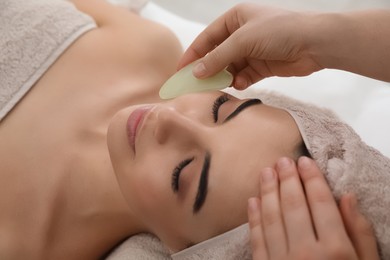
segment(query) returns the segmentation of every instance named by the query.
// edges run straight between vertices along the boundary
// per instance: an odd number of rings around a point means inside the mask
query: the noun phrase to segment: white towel
[[[62,0],[0,0],[0,121],[17,103],[30,89],[63,52],[68,47],[82,34],[91,29],[96,27],[94,20],[90,17],[80,12],[69,2]]]
[[[333,112],[280,95],[257,90],[249,90],[243,93],[248,97],[260,97],[263,103],[284,109],[290,113],[296,121],[309,152],[324,174],[336,199],[339,199],[342,194],[353,191],[357,196],[360,210],[371,222],[374,228],[382,259],[390,259],[390,218],[389,214],[390,204],[390,159],[384,156],[379,152],[363,142],[353,129],[339,120]],[[175,260],[196,260],[200,259],[231,260],[251,260],[251,250],[249,244],[249,234],[247,224],[239,228],[203,242],[173,255]],[[169,259],[167,255],[161,254],[162,259]],[[146,249],[143,256],[147,256],[150,252]]]

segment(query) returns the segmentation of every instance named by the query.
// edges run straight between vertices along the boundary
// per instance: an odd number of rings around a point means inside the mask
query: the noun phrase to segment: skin
[[[152,140],[148,141],[139,148],[139,160],[132,165],[132,158],[129,154],[124,124],[135,104],[159,103],[158,89],[175,70],[181,51],[179,43],[170,31],[125,10],[111,6],[104,1],[73,1],[77,8],[93,17],[99,27],[86,33],[68,48],[0,124],[0,259],[97,259],[129,236],[145,231],[154,233],[175,250],[201,241],[246,221],[246,199],[258,193],[258,187],[249,182],[260,168],[274,163],[280,155],[297,157],[294,149],[300,141],[300,135],[291,117],[285,112],[261,106],[248,108],[244,113],[253,118],[257,109],[260,114],[269,118],[268,127],[280,136],[277,141],[286,141],[284,146],[276,146],[272,151],[257,139],[256,146],[262,148],[251,155],[252,160],[242,161],[228,171],[235,179],[223,177],[223,172],[215,170],[227,161],[237,161],[236,147],[243,147],[242,158],[255,149],[248,136],[259,137],[261,132],[247,126],[251,121],[240,115],[219,129],[227,130],[218,137],[216,128],[206,128],[214,125],[211,119],[212,102],[220,93],[201,94],[179,98],[158,106],[165,115],[159,119],[159,139],[166,139],[161,145]],[[211,167],[210,194],[202,210],[195,217],[188,205],[194,189],[195,179],[190,189],[188,199],[180,204],[178,197],[170,188],[171,179],[170,172],[183,159],[182,155],[198,156],[191,167],[199,169],[200,155],[208,148],[213,155],[213,163]],[[186,145],[185,136],[194,132],[186,133],[183,128],[168,129],[168,124],[182,124],[183,115],[191,111],[190,120],[195,114],[200,121],[191,123],[200,129],[203,137],[198,136]],[[235,180],[248,187],[245,192],[232,190],[227,194],[222,192],[223,186],[232,187]],[[164,168],[161,183],[145,179],[154,177],[145,173],[156,172]],[[221,118],[240,101],[228,101],[221,108]],[[225,213],[230,211],[237,212],[220,225],[217,210]],[[169,208],[174,208],[175,216],[157,216],[156,209],[161,213],[167,213]],[[167,203],[153,204],[151,198],[167,198]],[[244,138],[232,138],[240,129],[248,135]],[[176,140],[168,137],[168,133],[178,134],[180,130],[182,137]],[[227,195],[232,203],[220,205],[219,201]],[[206,103],[203,109],[194,108],[200,101]],[[121,170],[130,168],[131,175],[127,176]],[[182,223],[180,231],[175,225],[180,218]],[[287,134],[281,129],[295,129]],[[178,117],[170,117],[170,112],[174,112]],[[202,228],[193,233],[194,227]],[[159,219],[164,219],[163,226]],[[171,226],[175,232],[170,232]]]
[[[238,89],[244,89],[262,79],[274,76],[305,76],[322,69],[328,68],[348,71],[384,81],[390,82],[390,55],[388,51],[390,47],[390,29],[388,25],[390,21],[390,10],[366,10],[342,13],[298,12],[250,3],[243,3],[232,8],[213,22],[194,40],[181,59],[178,69],[194,61],[200,59],[193,72],[196,77],[205,78],[227,67],[235,75],[234,86]]]
[[[338,207],[323,175],[313,160],[306,157],[300,157],[297,164],[289,158],[281,158],[274,168],[266,168],[262,170],[260,184],[262,188],[259,196],[249,199],[248,213],[251,232],[251,242],[254,260],[283,259],[362,259],[370,260],[379,259],[375,238],[370,224],[358,210],[356,198],[353,194],[347,194],[342,197]]]
[[[343,13],[319,13],[297,12],[248,3],[243,3],[232,8],[213,22],[199,35],[185,52],[179,63],[178,69],[199,59],[192,73],[197,77],[206,78],[227,67],[234,75],[233,87],[243,89],[265,78],[275,76],[305,76],[325,68],[345,70],[389,82],[389,51],[389,10],[368,10]],[[320,238],[316,240],[308,231],[305,235],[301,230],[308,229],[307,225],[310,221],[301,222],[288,217],[296,201],[292,201],[288,197],[275,199],[275,192],[285,196],[286,190],[275,185],[269,192],[274,195],[274,203],[268,204],[264,200],[252,199],[252,206],[249,211],[249,220],[251,224],[251,233],[255,259],[297,259],[323,256],[332,259],[342,256],[364,259],[377,259],[378,255],[372,230],[368,222],[357,210],[355,201],[353,206],[346,206],[350,200],[348,196],[342,197],[340,209],[344,222],[340,221],[340,214],[325,182],[317,167],[312,162],[309,167],[298,171],[303,175],[311,172],[322,181],[322,189],[327,192],[327,203],[333,206],[329,212],[319,212],[308,205],[295,210],[297,214],[306,215],[306,220],[313,218],[315,222],[320,222],[323,216],[332,215],[338,219],[337,223],[339,235],[335,231],[327,236],[340,242],[337,246]],[[297,229],[285,231],[284,235],[295,236],[299,235],[311,242],[299,245],[288,243],[281,234],[284,227],[279,221],[279,228],[272,228],[275,219],[266,219],[279,213],[274,209],[279,201],[283,206],[281,210],[286,226],[293,226]],[[302,194],[302,186],[296,185],[287,192],[289,196],[294,192],[301,192],[300,205],[305,204],[303,196],[309,201],[319,195],[315,192]],[[289,251],[273,250],[273,245],[283,245],[284,240]],[[314,185],[302,177],[306,190]],[[343,228],[344,223],[349,237],[347,237]],[[332,238],[343,237],[342,241]],[[272,251],[283,254],[276,256]],[[276,168],[281,174],[285,171]],[[262,189],[262,195],[268,195],[263,192],[267,189]],[[282,177],[281,182],[286,183]]]
[[[68,48],[0,124],[0,259],[98,259],[130,235],[140,232],[138,224],[121,193],[112,166],[107,147],[107,129],[110,121],[117,111],[134,104],[155,102],[159,100],[157,92],[162,83],[175,72],[175,67],[181,54],[180,44],[172,33],[162,26],[143,19],[127,10],[115,7],[99,0],[73,1],[78,9],[92,16],[99,28],[87,32]]]
[[[234,88],[244,89],[262,79],[273,76],[304,76],[325,68],[345,70],[385,81],[390,81],[389,74],[390,61],[389,52],[389,10],[367,10],[344,13],[317,13],[297,12],[253,4],[245,3],[234,7],[211,24],[197,37],[184,54],[179,63],[179,69],[192,62],[199,59],[192,73],[197,77],[206,78],[227,67],[234,75]],[[378,255],[371,229],[367,221],[354,207],[345,206],[347,199],[343,198],[340,209],[349,235],[356,252],[351,249],[351,241],[345,238],[345,231],[341,234],[344,239],[337,247],[329,247],[329,242],[319,239],[313,243],[304,243],[301,247],[291,244],[285,247],[292,247],[291,251],[282,256],[266,255],[268,247],[264,245],[264,239],[270,245],[280,244],[283,240],[276,230],[269,227],[273,221],[266,221],[266,225],[260,225],[261,216],[275,216],[275,208],[264,206],[264,200],[261,201],[263,206],[261,213],[256,210],[249,211],[249,219],[252,223],[252,242],[258,259],[299,259],[308,255],[296,254],[295,250],[309,252],[310,260],[313,256],[328,255],[331,260],[339,253],[361,259],[376,259]],[[300,232],[309,221],[302,223],[286,218],[285,223],[298,228],[294,231],[290,231],[290,235],[300,235],[307,239],[310,234]],[[310,212],[304,207],[297,211],[302,215],[309,214],[317,221],[327,214],[320,214],[314,209],[310,208]],[[309,169],[299,173],[316,172],[319,176],[319,171],[313,163]],[[261,233],[266,231],[279,239],[262,238]],[[291,200],[288,196],[279,200],[287,206]],[[316,196],[315,192],[312,194],[306,193],[307,201]],[[336,216],[340,213],[334,208],[328,213]],[[328,190],[328,203],[335,203]],[[301,186],[294,186],[295,192],[301,191]],[[338,222],[338,227],[343,231],[343,223]],[[324,183],[322,189],[328,189]],[[274,192],[279,190],[274,187]],[[283,195],[283,190],[278,191]]]
[[[123,9],[117,8],[99,0],[74,0],[75,6],[95,19],[98,28],[86,33],[70,46],[0,124],[0,259],[98,259],[127,237],[147,230],[156,234],[173,249],[178,249],[200,241],[246,221],[246,200],[260,191],[254,180],[260,168],[274,164],[279,156],[298,157],[296,147],[301,141],[299,133],[292,119],[286,112],[261,105],[247,109],[240,115],[223,125],[218,125],[205,121],[211,113],[212,100],[218,93],[190,95],[157,105],[154,111],[161,115],[144,122],[158,123],[157,134],[154,138],[146,123],[140,134],[140,142],[145,142],[134,160],[127,144],[125,121],[136,104],[159,103],[158,89],[173,72],[182,52],[178,41],[167,29],[139,17]],[[192,214],[189,199],[194,196],[194,181],[189,184],[188,197],[182,200],[170,190],[170,171],[187,155],[199,157],[207,148],[213,155],[210,179],[210,194],[203,208],[196,216]],[[213,168],[226,166],[226,161],[235,161],[238,165],[227,170],[231,177],[227,178]],[[266,120],[258,121],[255,126],[267,133],[270,140],[261,139],[261,132],[253,129],[253,119],[257,115],[265,116]],[[221,118],[240,102],[230,101],[221,107]],[[248,188],[244,190],[222,190],[223,184],[232,188],[234,182],[240,182]],[[230,216],[223,224],[214,214],[218,210]],[[204,108],[192,110],[187,104],[199,105],[200,100],[206,104]],[[261,149],[251,154],[246,150],[254,147],[253,142]],[[272,141],[273,150],[265,149],[264,142]],[[246,135],[232,138],[237,132],[240,128]],[[199,158],[187,169],[199,167]],[[173,229],[178,222],[183,223],[180,230]],[[279,135],[273,138],[269,135],[271,129]],[[203,230],[191,230],[194,223]],[[167,215],[172,208],[177,216]],[[231,203],[220,205],[227,197]],[[240,147],[240,154],[230,152],[235,150]],[[171,138],[173,133],[181,138]],[[166,222],[161,226],[160,218]],[[217,128],[225,130],[217,133]],[[149,134],[151,139],[143,138]]]
[[[274,165],[277,159],[282,156],[297,158],[301,153],[302,139],[293,118],[285,111],[262,104],[257,104],[246,108],[229,121],[223,122],[239,105],[246,102],[229,96],[230,100],[220,105],[218,122],[214,122],[212,115],[212,108],[215,99],[224,94],[220,92],[208,92],[182,96],[168,102],[153,104],[151,110],[145,116],[138,130],[135,146],[135,153],[128,143],[126,125],[129,115],[140,106],[133,106],[118,112],[111,122],[108,133],[108,145],[113,165],[124,196],[136,216],[142,219],[149,232],[156,234],[171,249],[176,251],[226,231],[247,222],[246,207],[246,200],[259,192],[257,182],[259,170],[269,165]],[[203,207],[197,214],[193,213],[193,202],[196,195],[201,169],[206,151],[212,156],[208,183],[208,195]],[[194,160],[184,168],[181,175],[179,192],[174,193],[171,187],[172,170],[182,161],[193,156]],[[196,107],[199,103],[203,104],[202,108]],[[229,203],[219,203],[226,200]]]

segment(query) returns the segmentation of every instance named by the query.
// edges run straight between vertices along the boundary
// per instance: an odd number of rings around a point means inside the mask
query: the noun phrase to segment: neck
[[[61,247],[67,245],[71,248],[77,248],[98,253],[97,258],[106,253],[123,240],[138,233],[145,231],[141,222],[136,219],[130,210],[121,192],[109,159],[107,149],[100,149],[94,144],[89,146],[85,146],[69,160],[72,163],[67,163],[68,167],[56,195],[57,200],[53,205],[52,211],[53,213],[51,230],[54,237],[48,237],[47,241],[61,241]],[[100,252],[95,248],[101,248]]]

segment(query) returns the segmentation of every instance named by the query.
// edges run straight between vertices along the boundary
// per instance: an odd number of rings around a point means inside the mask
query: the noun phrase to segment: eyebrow
[[[206,152],[205,156],[204,161],[199,179],[198,191],[197,192],[193,206],[193,214],[197,214],[200,210],[204,203],[206,199],[208,190],[208,180],[209,170],[211,162],[211,156],[209,152]]]
[[[230,120],[236,116],[245,109],[251,106],[259,104],[262,104],[262,101],[259,99],[251,99],[246,101],[240,105],[228,116],[226,118],[223,122],[226,122]]]

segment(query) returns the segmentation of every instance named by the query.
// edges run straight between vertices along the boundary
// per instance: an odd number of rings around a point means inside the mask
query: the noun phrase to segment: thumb
[[[198,61],[193,70],[193,75],[198,78],[206,78],[212,76],[225,68],[230,64],[235,61],[242,57],[238,54],[241,52],[235,36],[233,33],[232,35],[205,56]]]

